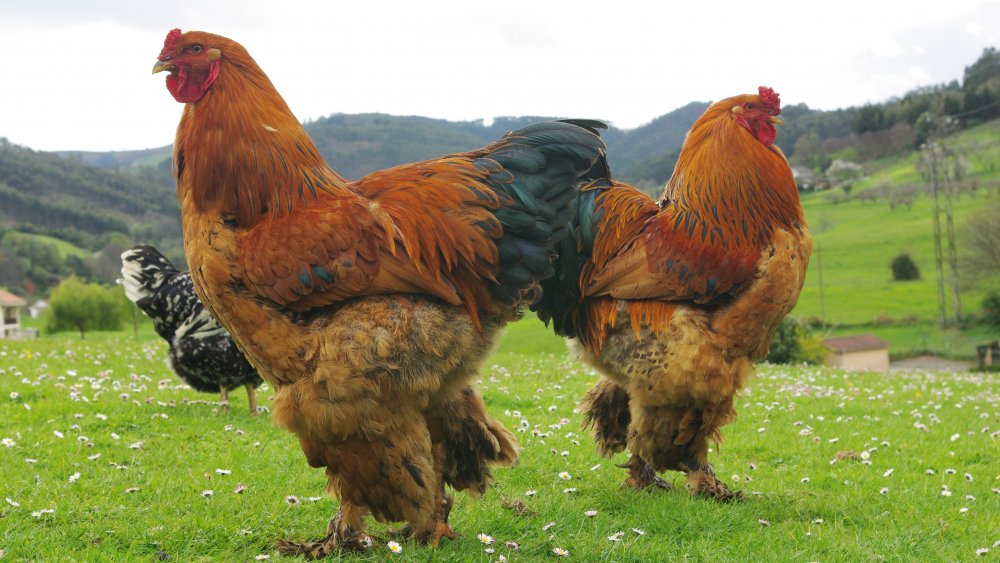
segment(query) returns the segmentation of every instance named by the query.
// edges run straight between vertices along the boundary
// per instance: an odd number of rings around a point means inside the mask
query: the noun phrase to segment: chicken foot
[[[295,542],[287,540],[278,541],[276,548],[280,554],[288,556],[303,556],[307,559],[320,559],[340,550],[363,552],[369,549],[372,545],[371,537],[366,533],[363,518],[367,512],[365,508],[356,506],[348,502],[344,502],[338,511],[328,524],[327,537],[322,540],[313,542]]]
[[[716,477],[713,467],[708,463],[699,463],[695,461],[681,463],[681,470],[687,472],[687,477],[685,486],[691,494],[708,497],[723,502],[742,500],[744,495],[739,491],[732,491]]]
[[[629,477],[624,481],[623,486],[634,488],[638,490],[655,489],[659,489],[668,490],[672,489],[672,485],[657,475],[654,466],[650,462],[643,460],[640,456],[633,454],[628,462],[617,466],[629,470]]]

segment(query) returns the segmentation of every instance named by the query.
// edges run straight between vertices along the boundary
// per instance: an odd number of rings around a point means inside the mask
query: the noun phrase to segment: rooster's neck
[[[180,199],[190,198],[197,208],[231,216],[241,225],[249,225],[266,216],[282,216],[301,206],[307,206],[315,200],[346,190],[347,182],[328,166],[303,128],[265,75],[259,69],[225,64],[218,79],[201,100],[185,107],[175,142],[174,165]]]
[[[784,156],[776,146],[766,147],[732,120],[721,118],[695,124],[686,139],[673,173],[661,199],[661,206],[670,205],[680,212],[691,214],[712,227],[726,232],[739,243],[759,246],[769,240],[775,228],[793,229],[804,225],[804,217],[794,179]]]

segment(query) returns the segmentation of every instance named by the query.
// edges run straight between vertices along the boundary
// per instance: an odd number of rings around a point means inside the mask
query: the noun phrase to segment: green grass
[[[579,561],[743,560],[762,561],[974,560],[976,549],[991,547],[988,561],[1000,554],[1000,472],[998,440],[1000,391],[996,374],[846,373],[826,369],[765,366],[738,403],[740,418],[727,428],[723,452],[711,454],[720,477],[751,494],[746,502],[724,504],[687,497],[678,474],[665,475],[680,489],[649,494],[620,489],[623,455],[611,460],[596,457],[590,438],[579,431],[575,402],[596,377],[591,370],[569,360],[564,345],[532,319],[511,326],[499,349],[483,368],[481,386],[491,412],[511,429],[524,425],[521,462],[514,468],[496,470],[497,482],[482,500],[459,495],[450,522],[465,537],[434,550],[403,542],[403,552],[393,556],[382,543],[371,554],[340,556],[352,560],[448,561],[547,560],[557,546]],[[232,413],[218,412],[208,396],[181,387],[164,364],[164,343],[144,337],[137,342],[123,333],[0,343],[0,436],[15,443],[0,449],[0,495],[20,505],[0,501],[0,548],[10,560],[150,561],[168,557],[173,561],[245,561],[272,552],[276,538],[308,539],[320,536],[337,505],[323,496],[323,472],[308,467],[293,436],[275,427],[265,414],[254,420],[245,411],[245,394],[234,392]],[[869,462],[832,459],[842,451],[870,452]],[[481,532],[497,539],[492,556],[476,538]],[[503,507],[518,500],[530,511],[524,515]],[[387,526],[374,524],[372,531],[384,535]],[[568,482],[557,477],[564,470],[573,476]],[[623,531],[620,543],[606,539]],[[261,392],[265,406],[272,392]]]

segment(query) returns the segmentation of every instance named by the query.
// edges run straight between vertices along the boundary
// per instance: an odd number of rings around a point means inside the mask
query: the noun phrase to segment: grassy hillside
[[[574,410],[577,399],[596,378],[592,371],[568,359],[560,340],[548,337],[538,322],[513,324],[499,351],[483,366],[480,386],[491,413],[516,434],[523,448],[518,466],[496,470],[496,483],[481,500],[457,494],[449,523],[464,536],[435,550],[402,540],[402,553],[391,554],[387,546],[389,525],[371,524],[375,540],[371,553],[334,556],[353,561],[496,561],[501,554],[509,561],[555,561],[554,549],[563,549],[576,561],[749,561],[994,560],[1000,548],[996,514],[1000,514],[997,474],[998,382],[995,375],[906,373],[892,375],[767,366],[737,402],[741,416],[725,430],[725,447],[711,454],[718,476],[747,494],[746,501],[726,504],[690,498],[678,473],[663,474],[675,490],[648,493],[622,489],[624,453],[608,459],[598,457]],[[324,472],[308,467],[293,436],[277,428],[267,413],[254,420],[245,411],[245,393],[234,392],[230,414],[217,410],[214,396],[185,389],[164,365],[164,342],[107,334],[0,344],[0,467],[5,468],[0,490],[0,555],[13,560],[276,560],[273,543],[278,538],[302,540],[321,537],[338,504],[324,496]],[[273,392],[265,387],[259,397],[268,406]]]
[[[942,332],[936,328],[937,306],[931,198],[926,192],[926,182],[918,169],[920,153],[911,153],[868,163],[868,177],[856,185],[849,200],[844,201],[840,190],[810,194],[803,197],[803,204],[815,241],[814,253],[800,301],[792,316],[818,320],[821,315],[819,279],[819,264],[822,259],[826,323],[843,325],[867,325],[859,328],[840,328],[834,333],[872,332],[890,340],[896,353],[925,349],[971,358],[975,346],[1000,335],[984,327],[963,335],[956,332]],[[944,139],[943,143],[965,157],[968,167],[967,185],[979,186],[974,192],[966,190],[952,202],[960,257],[963,253],[963,226],[967,218],[985,205],[994,204],[1000,199],[1000,121],[994,120]],[[893,282],[889,262],[901,252],[908,252],[920,270],[921,280]],[[902,206],[891,207],[887,195],[869,198],[880,190],[894,190],[906,185],[919,187],[921,191],[909,208]],[[968,315],[978,312],[984,293],[992,284],[963,287],[961,293],[963,314]],[[949,315],[952,309],[950,285],[946,288]],[[950,274],[945,263],[946,281]]]

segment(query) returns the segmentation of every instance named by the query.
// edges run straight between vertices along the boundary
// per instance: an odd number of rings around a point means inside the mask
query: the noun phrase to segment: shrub
[[[891,268],[894,281],[907,281],[920,279],[920,275],[919,270],[909,254],[904,252],[895,257],[891,263]]]
[[[827,352],[820,337],[813,335],[807,324],[787,316],[779,326],[772,339],[767,358],[769,363],[785,363],[796,364],[801,363],[818,365],[824,362]]]

